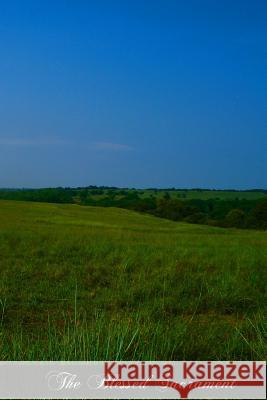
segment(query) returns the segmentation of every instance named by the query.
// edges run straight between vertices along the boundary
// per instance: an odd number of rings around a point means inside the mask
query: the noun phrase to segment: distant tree
[[[156,208],[156,198],[154,197],[148,197],[150,198],[140,199],[133,204],[131,208],[137,211],[144,212],[148,212],[152,213]]]
[[[102,189],[92,189],[94,190],[90,190],[90,194],[93,195],[100,195],[104,194],[104,190]]]
[[[255,207],[252,211],[248,220],[248,227],[258,228],[259,229],[267,229],[267,198],[264,198],[264,200],[260,201]]]
[[[123,196],[127,195],[129,193],[125,190],[119,190],[117,194]]]
[[[226,216],[225,221],[226,226],[232,227],[243,228],[245,224],[245,213],[243,210],[237,209],[231,209]]]
[[[85,204],[87,199],[88,193],[89,192],[85,189],[83,189],[82,191],[81,189],[79,196],[80,194],[80,199],[82,204]]]
[[[165,200],[169,200],[171,197],[169,193],[170,192],[165,192],[163,197]]]
[[[157,200],[157,208],[155,212],[155,214],[161,217],[169,219],[176,221],[182,220],[186,217],[195,212],[195,208],[193,212],[193,207],[187,205],[185,202],[174,199],[170,199],[163,197],[163,198]]]
[[[191,223],[200,224],[205,224],[207,219],[205,214],[201,212],[197,212],[197,211],[193,213],[184,218],[184,221]]]

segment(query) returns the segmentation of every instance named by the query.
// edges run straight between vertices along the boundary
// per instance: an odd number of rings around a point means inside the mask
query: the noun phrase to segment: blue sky
[[[30,1],[2,0],[0,7],[0,187],[28,187],[102,185],[141,187],[267,188],[266,75],[267,1],[153,0],[120,1],[116,0],[66,0]]]

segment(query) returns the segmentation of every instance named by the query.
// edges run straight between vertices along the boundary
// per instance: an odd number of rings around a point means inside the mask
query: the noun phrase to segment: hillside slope
[[[264,359],[266,352],[263,339],[264,331],[263,323],[267,250],[267,232],[231,230],[173,222],[121,209],[9,201],[0,201],[0,333],[2,338],[0,352],[2,359],[221,359]]]

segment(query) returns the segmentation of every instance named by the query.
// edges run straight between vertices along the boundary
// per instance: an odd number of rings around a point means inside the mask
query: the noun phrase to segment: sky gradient
[[[0,7],[0,187],[35,187],[105,185],[127,187],[137,187],[267,188],[267,145],[266,118],[267,66],[266,62],[267,16],[267,1],[155,0],[118,1],[114,0],[66,0],[30,1],[2,0]]]

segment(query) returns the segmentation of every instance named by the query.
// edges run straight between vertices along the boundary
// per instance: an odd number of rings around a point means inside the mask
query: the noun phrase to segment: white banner
[[[192,361],[160,362],[146,361],[134,362],[103,361],[99,362],[0,362],[0,399],[176,399],[182,398],[207,399],[265,399],[266,393],[266,367],[265,362],[259,361],[218,362],[212,361]]]

